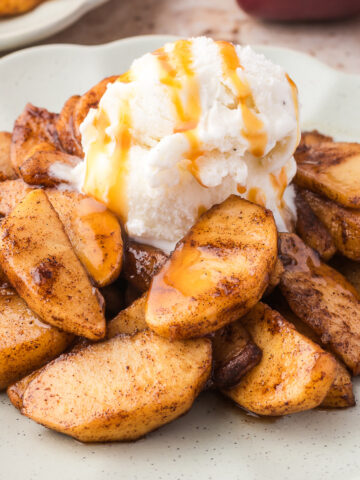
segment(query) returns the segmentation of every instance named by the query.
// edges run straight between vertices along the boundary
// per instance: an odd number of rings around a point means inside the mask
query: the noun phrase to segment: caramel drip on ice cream
[[[94,125],[97,135],[96,139],[89,147],[86,162],[86,169],[83,190],[99,201],[105,203],[109,209],[116,213],[125,223],[127,219],[128,209],[126,190],[126,179],[128,172],[127,160],[129,151],[131,146],[131,117],[129,103],[128,99],[124,99],[120,114],[117,131],[115,133],[115,148],[113,148],[113,140],[107,132],[107,128],[112,124],[106,112],[100,108],[97,111],[94,120]],[[118,81],[125,83],[129,83],[131,81],[129,72],[119,77]]]
[[[223,64],[223,74],[225,78],[230,79],[233,85],[236,90],[238,103],[241,109],[244,127],[240,133],[248,140],[250,151],[255,157],[259,157],[263,156],[267,142],[267,135],[264,129],[264,124],[257,116],[254,111],[256,107],[252,93],[248,84],[245,80],[241,80],[238,74],[239,69],[243,70],[238,57],[235,46],[229,42],[217,41]]]
[[[205,213],[208,210],[204,205],[200,205],[198,208],[198,217],[199,217]]]
[[[278,206],[280,210],[284,208],[286,206],[284,202],[283,196],[288,183],[287,173],[286,170],[286,166],[285,166],[279,171],[281,172],[277,175],[271,173],[270,175],[270,179],[273,186],[277,194],[277,200]]]
[[[240,184],[237,185],[237,190],[239,194],[244,194],[246,191],[247,190],[246,187]]]
[[[257,187],[253,187],[249,190],[247,198],[249,201],[265,207],[266,203],[266,197],[262,189],[261,189]]]
[[[295,112],[297,123],[297,139],[296,146],[297,146],[300,140],[300,134],[299,113],[298,94],[298,90],[296,85],[289,75],[285,74],[287,80],[290,86],[291,90],[292,97],[294,105]]]
[[[175,43],[172,51],[166,52],[163,47],[153,53],[157,58],[160,68],[160,82],[169,88],[170,96],[176,112],[177,118],[177,123],[174,129],[174,133],[182,133],[186,136],[189,143],[189,150],[184,154],[184,158],[190,161],[188,169],[199,183],[204,186],[200,179],[197,159],[203,155],[196,130],[201,116],[201,105],[198,81],[192,66],[193,58],[191,48],[192,43],[188,40],[180,40]]]

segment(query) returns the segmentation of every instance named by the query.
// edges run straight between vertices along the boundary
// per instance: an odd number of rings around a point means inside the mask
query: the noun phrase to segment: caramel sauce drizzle
[[[251,202],[255,203],[264,207],[266,206],[266,198],[265,194],[262,189],[261,189],[257,187],[253,187],[249,190],[247,199]]]
[[[223,63],[223,76],[230,79],[237,92],[237,101],[241,108],[244,125],[241,134],[246,138],[249,143],[250,151],[255,157],[259,157],[263,156],[267,142],[267,135],[264,129],[264,125],[254,112],[255,107],[256,108],[253,96],[249,85],[238,76],[237,70],[243,68],[240,62],[234,45],[228,42],[220,41],[216,43],[218,44]]]
[[[287,80],[290,86],[294,105],[297,122],[297,140],[296,145],[299,143],[300,139],[300,134],[299,113],[298,92],[297,86],[288,74],[285,74]]]
[[[200,205],[198,208],[198,217],[199,217],[203,214],[208,210],[204,205]]]
[[[159,273],[157,279],[160,285],[165,285],[165,288],[170,287],[174,289],[184,296],[189,297],[195,296],[208,291],[216,285],[217,281],[217,272],[220,270],[223,263],[223,259],[212,255],[205,247],[197,247],[184,243],[179,249],[175,251],[171,259]]]
[[[174,48],[172,52],[166,52],[161,48],[152,53],[157,57],[160,69],[160,82],[168,87],[177,117],[177,123],[174,129],[174,133],[182,133],[186,136],[189,143],[189,149],[183,157],[190,161],[188,170],[201,185],[204,186],[201,181],[197,164],[197,159],[203,154],[196,130],[201,116],[201,105],[199,87],[192,65],[191,41],[187,40],[179,40],[174,44]],[[182,99],[181,94],[186,95],[186,97]]]
[[[244,194],[246,192],[247,188],[245,186],[238,184],[237,186],[237,190],[239,194]]]
[[[127,161],[132,139],[131,136],[131,117],[128,99],[125,99],[120,114],[118,131],[116,133],[116,145],[114,151],[109,157],[109,163],[102,172],[98,172],[98,156],[108,149],[112,141],[111,137],[106,133],[106,129],[110,126],[110,119],[104,110],[100,109],[98,110],[94,119],[94,126],[97,132],[97,139],[90,145],[87,157],[85,177],[83,190],[98,200],[107,204],[108,208],[116,213],[126,223],[128,211],[128,207],[126,195],[126,179],[128,172]],[[130,72],[126,72],[125,74],[121,75],[117,81],[124,83],[128,83],[132,80]]]
[[[286,188],[288,183],[288,180],[286,170],[286,166],[283,166],[278,175],[276,175],[272,173],[270,175],[270,179],[273,186],[277,193],[277,200],[278,206],[280,210],[284,209],[286,206],[283,197]]]

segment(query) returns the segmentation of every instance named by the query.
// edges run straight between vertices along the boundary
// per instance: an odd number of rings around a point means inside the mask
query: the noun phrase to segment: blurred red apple
[[[360,13],[360,0],[237,0],[240,7],[246,12],[251,15],[267,20],[293,21],[316,20],[328,20],[332,19],[343,18]]]

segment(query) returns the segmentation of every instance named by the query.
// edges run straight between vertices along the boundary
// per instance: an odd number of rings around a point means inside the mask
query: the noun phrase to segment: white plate
[[[21,416],[9,403],[5,395],[0,395],[0,478],[15,480],[65,480],[139,479],[144,480],[176,479],[277,480],[360,479],[360,407],[339,411],[315,410],[277,419],[262,420],[246,414],[218,395],[209,393],[202,395],[188,415],[134,443],[91,445],[84,445],[40,426]],[[124,71],[134,57],[160,46],[170,38],[157,36],[126,39],[112,44],[95,47],[65,46],[57,45],[34,48],[13,54],[0,61],[0,129],[11,129],[14,120],[27,101],[58,111],[69,95],[81,92],[107,75]],[[284,66],[298,84],[302,106],[302,123],[304,128],[317,128],[340,139],[360,141],[360,77],[343,74],[330,69],[312,58],[294,51],[268,47],[256,48]],[[355,392],[360,399],[360,384],[355,381]]]
[[[69,26],[90,10],[106,2],[108,0],[47,0],[32,10],[21,15],[13,17],[0,19],[0,50],[8,50],[31,43],[52,35]]]

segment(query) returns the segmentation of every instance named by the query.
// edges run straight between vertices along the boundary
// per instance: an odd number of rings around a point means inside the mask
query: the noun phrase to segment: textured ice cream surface
[[[162,49],[145,55],[134,61],[129,71],[107,87],[97,109],[92,109],[81,126],[82,142],[85,154],[81,177],[82,190],[104,203],[122,218],[130,237],[171,250],[175,243],[182,238],[203,211],[235,193],[272,209],[279,231],[286,230],[295,211],[291,187],[286,188],[294,175],[296,167],[293,154],[299,139],[296,88],[282,69],[248,47],[235,46],[226,42],[217,42],[205,37],[168,43]]]

